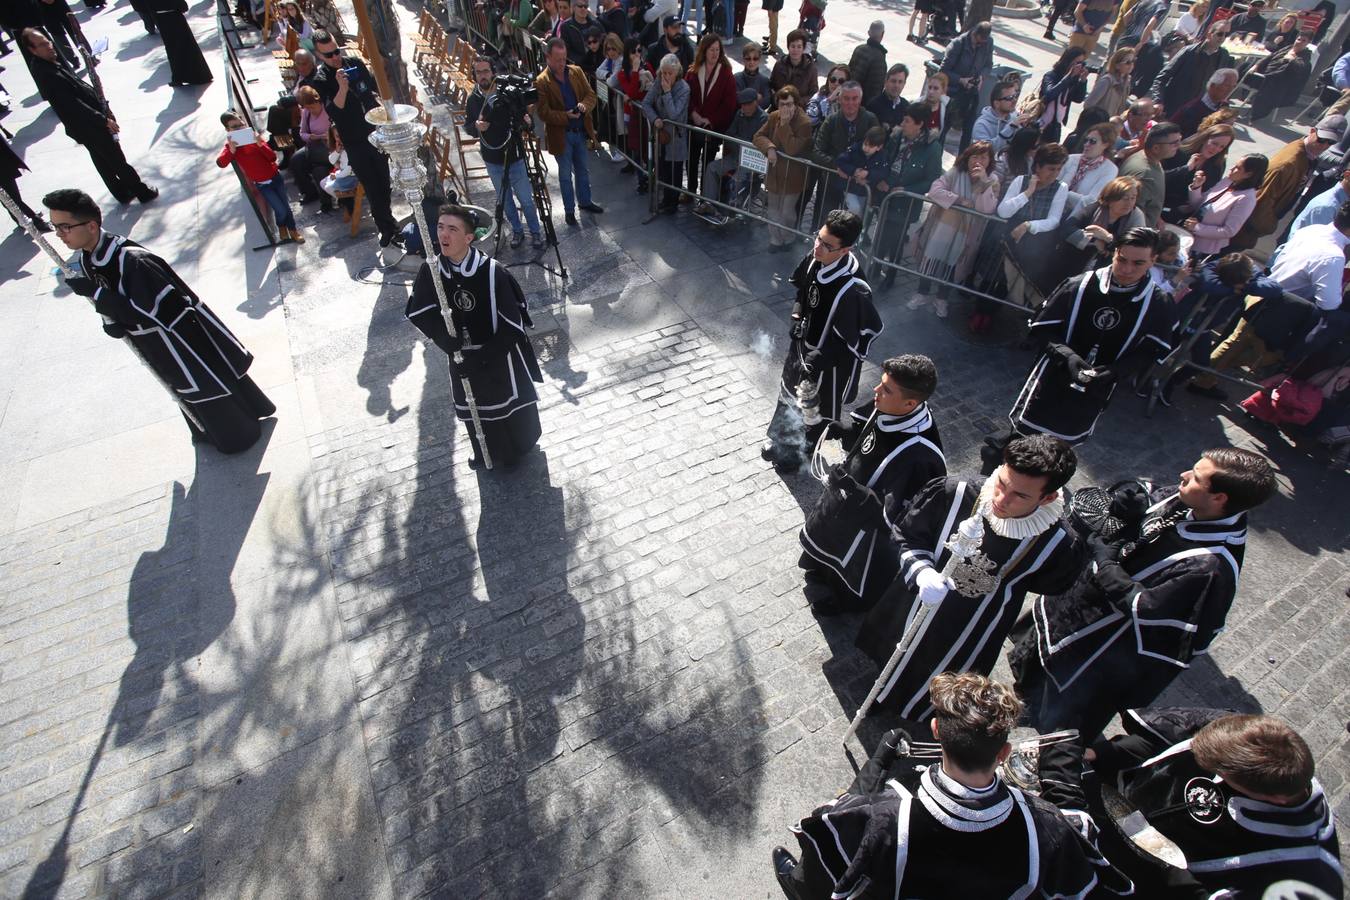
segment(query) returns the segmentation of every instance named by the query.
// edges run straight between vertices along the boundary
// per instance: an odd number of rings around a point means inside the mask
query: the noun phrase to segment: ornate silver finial
[[[942,571],[952,582],[957,593],[967,596],[981,596],[993,590],[998,585],[999,565],[980,551],[985,531],[982,515],[978,505],[972,515],[960,523],[956,531],[944,546],[952,552]]]

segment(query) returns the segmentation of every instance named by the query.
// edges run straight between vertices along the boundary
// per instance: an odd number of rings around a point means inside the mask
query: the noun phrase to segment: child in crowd
[[[276,224],[281,238],[303,243],[305,239],[298,229],[291,209],[285,180],[278,168],[276,154],[259,133],[255,133],[252,143],[239,143],[229,136],[216,161],[219,167],[226,168],[232,161],[237,162],[244,174],[255,186],[273,211]],[[235,111],[227,111],[220,116],[220,120],[228,134],[248,129],[243,120]]]
[[[336,198],[344,211],[344,221],[350,221],[352,211],[354,207],[353,199],[349,197],[338,197],[339,193],[354,190],[359,182],[350,165],[347,154],[335,127],[330,127],[328,135],[328,145],[330,149],[329,159],[334,168],[330,174],[323,179],[321,186],[325,191]]]
[[[887,161],[881,151],[887,142],[887,132],[883,127],[875,126],[867,131],[860,143],[855,143],[836,159],[836,168],[849,179],[845,197],[845,204],[848,210],[859,216],[863,215],[868,202],[868,186],[875,188],[888,174]]]

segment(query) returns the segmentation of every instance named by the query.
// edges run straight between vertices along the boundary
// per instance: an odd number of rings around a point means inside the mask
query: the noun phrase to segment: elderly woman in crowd
[[[1058,245],[1054,258],[1048,261],[1037,277],[1037,289],[1046,297],[1065,279],[1089,269],[1108,264],[1113,242],[1131,229],[1145,224],[1143,213],[1136,206],[1139,193],[1138,181],[1129,177],[1116,177],[1102,189],[1098,198],[1083,205],[1066,217],[1057,230]]]
[[[1015,178],[997,209],[997,214],[1008,220],[1009,231],[1005,243],[1004,258],[1009,300],[1034,309],[1043,299],[1036,287],[1040,273],[1053,259],[1056,252],[1057,230],[1066,210],[1069,190],[1059,179],[1068,155],[1058,143],[1047,143],[1038,147],[1034,153],[1032,174]]]
[[[1249,154],[1238,161],[1218,183],[1205,191],[1203,173],[1197,173],[1190,192],[1190,214],[1180,225],[1195,237],[1190,254],[1196,259],[1221,252],[1247,221],[1256,203],[1256,192],[1264,180],[1269,164],[1267,157],[1260,154]]]
[[[786,84],[775,95],[776,109],[769,113],[767,120],[753,138],[754,146],[768,158],[769,168],[765,181],[767,196],[767,217],[782,227],[771,227],[769,239],[770,251],[777,252],[789,250],[796,239],[791,229],[797,218],[797,202],[806,181],[806,167],[798,162],[782,158],[780,154],[804,158],[812,142],[812,129],[810,121],[801,105],[801,99],[795,87]]]
[[[666,185],[658,211],[672,215],[678,208],[680,194],[675,186],[680,183],[683,167],[688,158],[688,136],[686,127],[689,106],[690,90],[688,83],[682,78],[683,68],[677,55],[668,52],[661,60],[656,80],[643,101],[643,113],[657,132],[657,178]]]
[[[1080,141],[1081,152],[1070,155],[1059,178],[1070,190],[1069,207],[1070,211],[1096,199],[1104,186],[1117,176],[1118,168],[1110,158],[1118,132],[1117,127],[1107,122],[1088,128]]]
[[[1177,225],[1190,215],[1189,201],[1191,184],[1197,173],[1203,173],[1205,184],[1214,185],[1226,169],[1226,153],[1236,135],[1231,125],[1222,124],[1203,129],[1183,142],[1165,171],[1164,221]]]
[[[709,30],[698,43],[694,60],[684,77],[690,89],[688,118],[690,123],[704,129],[724,134],[738,110],[737,91],[734,74],[725,54],[721,36]],[[691,132],[689,137],[688,182],[690,197],[697,195],[699,179],[704,167],[716,158],[721,143],[717,138],[698,132]]]
[[[992,174],[993,162],[992,143],[977,140],[958,156],[951,167],[935,181],[927,193],[933,204],[923,225],[916,236],[911,256],[918,259],[920,273],[945,281],[960,283],[968,276],[986,224],[984,219],[966,212],[971,210],[988,215],[994,212],[998,204],[998,178]],[[932,302],[938,317],[946,318],[951,287],[948,283],[939,284],[933,297],[933,283],[925,277],[920,279],[916,293],[907,305],[909,309],[918,309]]]
[[[301,109],[299,129],[299,147],[291,158],[288,167],[303,203],[320,200],[322,212],[329,212],[333,205],[331,196],[320,189],[319,180],[330,171],[328,136],[332,124],[317,90],[309,85],[303,85],[296,90],[297,101]]]
[[[827,74],[826,78],[819,91],[807,100],[805,112],[814,128],[839,109],[839,96],[843,85],[849,81],[849,71],[847,66],[840,64],[832,67]]]
[[[1084,111],[1096,108],[1105,111],[1108,118],[1123,114],[1129,105],[1130,87],[1137,56],[1136,50],[1132,47],[1117,49],[1109,58],[1104,68],[1098,75],[1091,90],[1083,101]]]

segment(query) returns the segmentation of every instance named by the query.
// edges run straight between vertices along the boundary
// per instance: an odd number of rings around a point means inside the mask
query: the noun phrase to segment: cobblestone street
[[[766,254],[758,228],[715,228],[685,213],[646,224],[646,201],[593,156],[598,199],[609,211],[559,233],[568,284],[532,264],[512,268],[529,296],[542,368],[542,448],[515,471],[472,472],[464,429],[452,420],[446,359],[405,321],[406,273],[375,271],[375,238],[305,208],[306,245],[250,254],[238,187],[202,160],[218,146],[219,82],[202,96],[127,116],[124,130],[165,191],[158,205],[115,210],[107,223],[168,257],[259,358],[253,372],[280,409],[256,448],[235,458],[192,447],[178,412],[21,234],[0,243],[0,266],[17,274],[0,285],[0,472],[7,487],[0,514],[0,897],[780,897],[768,860],[791,822],[847,785],[854,773],[839,739],[876,672],[853,647],[858,616],[816,621],[802,598],[796,533],[819,488],[807,474],[780,478],[758,455],[771,410],[790,302],[786,279],[800,254]],[[1142,473],[1170,480],[1208,447],[1230,442],[1267,452],[1280,472],[1281,495],[1255,514],[1230,630],[1176,683],[1166,700],[1279,713],[1302,731],[1318,757],[1318,774],[1342,820],[1350,819],[1350,621],[1346,477],[1225,405],[1186,396],[1147,419],[1141,401],[1123,388],[1082,457],[1075,487]],[[922,351],[937,360],[940,383],[933,404],[952,472],[976,472],[980,437],[1001,423],[1030,362],[1008,313],[987,339],[966,334],[964,300],[943,320],[904,308],[911,281],[878,296],[886,327],[871,358]],[[33,163],[71,150],[49,115],[19,108],[6,124],[33,146],[22,188],[31,202],[72,175]],[[143,71],[107,78],[129,111]],[[98,183],[81,155],[80,186]]]

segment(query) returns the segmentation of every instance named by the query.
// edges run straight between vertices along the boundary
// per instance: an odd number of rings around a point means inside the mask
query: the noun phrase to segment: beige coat
[[[801,106],[795,106],[792,120],[782,122],[780,111],[776,109],[769,114],[766,122],[755,135],[752,140],[755,147],[766,154],[770,148],[792,156],[805,158],[812,143],[812,128],[809,119]],[[777,194],[798,194],[804,189],[807,167],[801,163],[780,158],[776,164],[770,166],[766,179],[766,191]]]

